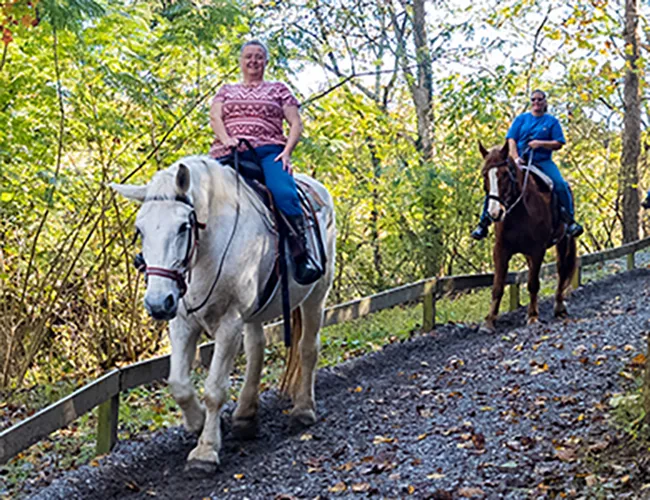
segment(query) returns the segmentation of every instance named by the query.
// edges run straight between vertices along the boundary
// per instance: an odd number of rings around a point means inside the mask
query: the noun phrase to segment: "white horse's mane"
[[[147,192],[146,199],[161,197],[173,197],[176,193],[176,175],[181,164],[188,168],[191,178],[190,190],[189,195],[195,200],[203,198],[218,199],[220,203],[235,204],[237,199],[236,177],[233,169],[224,166],[216,160],[206,155],[193,155],[178,160],[166,169],[156,172],[147,186]]]

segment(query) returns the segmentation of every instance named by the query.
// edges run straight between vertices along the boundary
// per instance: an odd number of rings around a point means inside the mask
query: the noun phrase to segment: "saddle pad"
[[[553,187],[554,185],[552,179],[547,175],[541,171],[538,167],[534,165],[529,165],[531,166],[525,165],[527,166],[522,166],[522,170],[528,169],[543,182],[547,185],[551,192],[553,191]]]

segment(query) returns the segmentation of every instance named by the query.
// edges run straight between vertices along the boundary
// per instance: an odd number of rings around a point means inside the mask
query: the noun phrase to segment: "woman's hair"
[[[248,46],[255,46],[260,47],[263,51],[265,56],[265,60],[268,61],[269,59],[269,52],[265,44],[259,40],[255,39],[254,39],[247,42],[241,47],[240,56],[243,54],[244,49]]]
[[[531,94],[531,97],[535,95],[536,94],[541,94],[544,99],[546,100],[547,97],[545,92],[539,89],[535,89]],[[543,110],[545,112],[547,112],[548,108],[548,102],[545,102]]]

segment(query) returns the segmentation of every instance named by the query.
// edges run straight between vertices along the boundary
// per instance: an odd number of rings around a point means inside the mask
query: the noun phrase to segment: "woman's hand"
[[[278,154],[274,160],[275,161],[281,161],[282,163],[283,170],[288,171],[289,175],[293,175],[292,166],[291,168],[290,159],[290,155],[291,153],[285,149],[279,155]]]
[[[222,141],[223,145],[232,148],[236,148],[239,144],[239,140],[235,138],[229,136],[226,140]]]

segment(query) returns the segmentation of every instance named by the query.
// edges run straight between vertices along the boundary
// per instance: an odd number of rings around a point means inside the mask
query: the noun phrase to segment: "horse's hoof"
[[[485,334],[490,334],[495,333],[496,329],[494,323],[492,322],[486,322],[479,327],[479,332]]]
[[[566,309],[567,308],[561,308],[563,309],[555,310],[554,313],[555,317],[561,319],[567,318],[569,315]]]
[[[193,459],[188,461],[185,467],[185,473],[194,478],[201,478],[213,476],[215,475],[218,469],[219,463],[196,459]]]
[[[316,423],[316,415],[314,410],[310,409],[294,409],[291,413],[291,422],[294,427],[307,427],[312,425]]]
[[[233,418],[232,425],[232,431],[233,435],[236,439],[243,440],[250,440],[256,438],[258,433],[258,418],[256,417],[246,419],[242,418],[241,419]]]
[[[535,316],[533,317],[529,317],[527,321],[527,325],[534,325],[538,323],[539,323],[539,317]]]

